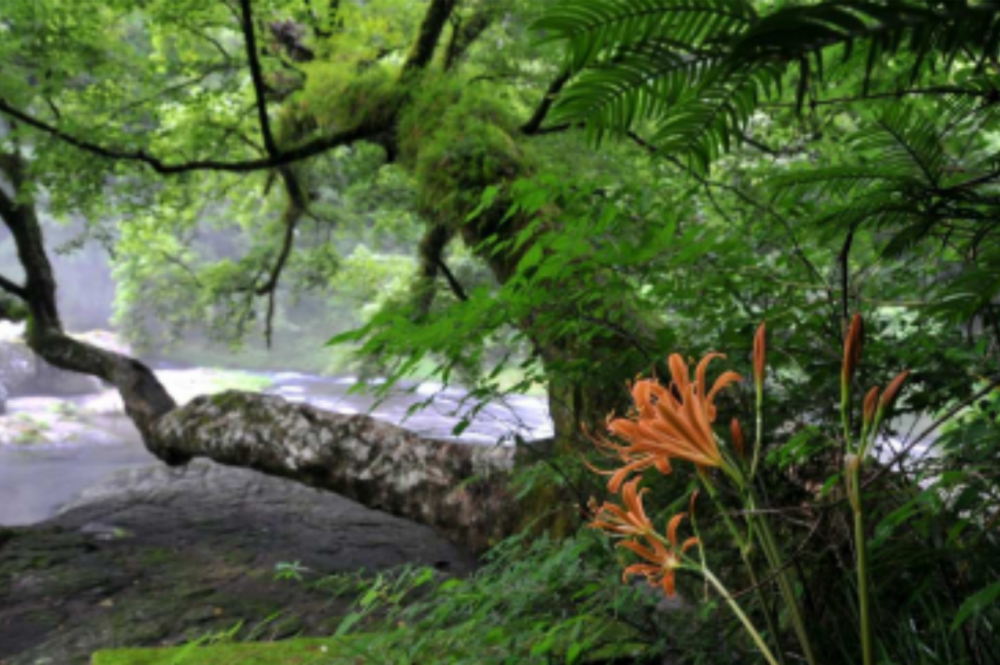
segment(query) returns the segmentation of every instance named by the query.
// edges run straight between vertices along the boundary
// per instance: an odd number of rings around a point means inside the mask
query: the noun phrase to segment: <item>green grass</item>
[[[300,639],[267,643],[226,644],[211,646],[198,646],[194,644],[174,648],[114,649],[95,652],[92,657],[92,665],[315,665],[346,662],[378,662],[365,660],[365,644],[369,638],[363,634],[346,638]]]

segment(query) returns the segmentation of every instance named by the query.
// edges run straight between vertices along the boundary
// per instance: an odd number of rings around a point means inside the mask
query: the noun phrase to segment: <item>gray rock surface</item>
[[[9,394],[5,386],[1,380],[0,383],[0,416],[6,415],[7,406],[7,402]]]
[[[314,575],[387,569],[407,563],[431,565],[449,574],[464,574],[472,570],[474,561],[427,528],[365,507],[337,495],[250,471],[197,461],[183,468],[147,467],[123,471],[85,493],[46,524],[35,527],[0,530],[0,663],[7,665],[84,665],[93,650],[114,646],[147,646],[179,643],[212,630],[225,630],[242,620],[249,629],[280,610],[279,618],[261,627],[259,635],[273,638],[300,632],[306,635],[328,634],[346,608],[345,601],[303,584],[273,579],[277,562],[299,562]]]

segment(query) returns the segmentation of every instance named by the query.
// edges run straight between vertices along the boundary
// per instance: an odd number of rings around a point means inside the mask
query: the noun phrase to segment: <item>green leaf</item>
[[[960,627],[969,619],[995,604],[1000,597],[1000,581],[997,581],[981,590],[967,599],[960,608],[951,626],[951,630],[954,631]]]

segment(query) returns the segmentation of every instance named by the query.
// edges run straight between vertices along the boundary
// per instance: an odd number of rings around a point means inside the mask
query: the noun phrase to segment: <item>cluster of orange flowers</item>
[[[669,597],[675,594],[674,571],[680,566],[684,553],[699,541],[691,537],[679,545],[677,531],[685,513],[677,514],[668,522],[665,540],[656,532],[643,509],[639,478],[626,482],[630,476],[652,467],[664,474],[671,473],[671,459],[687,460],[702,468],[723,467],[729,464],[719,447],[712,429],[717,413],[713,400],[723,388],[742,379],[736,372],[727,371],[718,377],[711,389],[707,390],[706,374],[709,363],[723,354],[708,353],[696,367],[694,382],[690,377],[689,368],[680,355],[674,354],[668,357],[672,383],[666,388],[654,379],[637,380],[631,390],[635,410],[626,418],[608,418],[607,431],[626,443],[620,445],[600,435],[593,438],[597,446],[623,464],[613,471],[599,472],[609,476],[608,491],[622,494],[625,508],[607,502],[596,509],[596,517],[590,526],[627,538],[619,545],[634,552],[647,562],[629,566],[624,570],[623,580],[633,575],[644,575],[651,585],[660,586]],[[738,423],[733,421],[734,436],[739,436],[738,449],[742,449],[742,436]]]
[[[667,388],[654,379],[638,379],[631,388],[634,409],[624,418],[609,416],[606,426],[608,432],[625,443],[620,444],[600,435],[591,437],[597,446],[610,457],[616,458],[621,465],[610,471],[593,470],[609,477],[608,488],[611,493],[621,493],[625,507],[606,502],[602,506],[591,505],[595,517],[590,526],[627,538],[618,545],[634,552],[647,562],[626,567],[623,578],[641,573],[653,586],[661,586],[668,595],[674,595],[674,572],[680,565],[685,551],[699,541],[691,537],[679,546],[677,536],[678,525],[686,514],[682,513],[669,520],[665,539],[654,530],[643,509],[639,478],[626,482],[632,476],[653,467],[663,474],[670,474],[672,460],[687,460],[702,470],[716,467],[733,474],[737,465],[720,448],[712,427],[717,414],[714,398],[724,388],[742,379],[733,371],[723,372],[708,391],[706,377],[708,366],[713,359],[726,357],[718,353],[709,353],[697,364],[693,382],[687,365],[679,354],[670,355],[668,363],[672,381]],[[903,372],[892,381],[879,401],[876,387],[866,397],[863,409],[865,428],[877,424],[898,393],[909,372]],[[846,338],[841,386],[847,391],[861,355],[863,328],[861,318],[855,315]],[[754,378],[758,396],[762,394],[765,370],[766,326],[761,324],[754,339],[753,352]],[[731,425],[732,447],[742,459],[744,455],[744,436],[738,421],[734,419]],[[858,452],[864,456],[863,444]]]

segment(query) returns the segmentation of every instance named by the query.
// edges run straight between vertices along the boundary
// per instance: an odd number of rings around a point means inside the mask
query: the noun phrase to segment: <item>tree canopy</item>
[[[82,243],[99,243],[109,254],[117,285],[116,322],[138,341],[157,344],[198,334],[233,345],[291,330],[321,357],[328,341],[392,384],[417,376],[470,387],[469,415],[497,397],[544,388],[555,420],[555,444],[523,478],[529,513],[558,512],[554,530],[565,534],[597,484],[579,457],[593,454],[584,431],[629,408],[628,382],[639,374],[667,376],[666,354],[725,351],[732,367],[749,375],[753,332],[762,320],[771,332],[772,402],[766,423],[765,473],[779,501],[810,502],[839,483],[824,428],[839,423],[837,376],[849,320],[860,311],[869,327],[862,380],[885,381],[901,367],[913,370],[898,414],[942,425],[933,455],[897,447],[905,419],[891,422],[881,459],[896,466],[874,534],[888,589],[882,617],[903,607],[931,647],[888,627],[881,639],[886,651],[907,662],[994,663],[992,609],[959,630],[942,632],[942,615],[960,613],[978,590],[995,590],[996,448],[1000,346],[1000,247],[994,222],[1000,209],[1000,11],[995,2],[706,0],[324,0],[5,0],[0,15],[0,213],[13,241],[0,256],[0,318],[29,319],[33,347],[53,364],[102,376],[119,387],[150,440],[174,403],[143,366],[68,342],[55,304],[56,287],[38,213],[86,218]],[[812,581],[812,618],[834,622],[853,611],[829,584]],[[803,565],[818,575],[845,544],[830,525]],[[731,389],[718,397],[724,413],[752,410],[752,390]],[[932,589],[947,610],[920,605],[912,589]],[[321,316],[297,325],[295,311],[304,304]],[[198,453],[181,444],[175,462]]]

